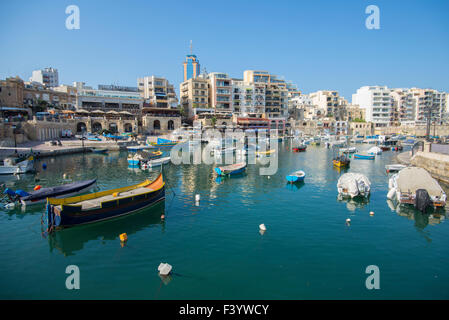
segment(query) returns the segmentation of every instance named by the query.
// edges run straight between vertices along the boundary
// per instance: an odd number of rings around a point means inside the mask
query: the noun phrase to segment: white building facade
[[[30,79],[31,82],[37,82],[44,85],[48,87],[57,87],[59,84],[58,70],[50,67],[51,68],[45,68],[41,70],[36,70],[32,72],[32,76]]]
[[[375,127],[386,127],[392,124],[393,120],[393,100],[391,96],[391,90],[385,86],[365,86],[358,89],[356,93],[352,95],[352,104],[360,105],[358,106],[365,111],[366,122],[373,122]]]

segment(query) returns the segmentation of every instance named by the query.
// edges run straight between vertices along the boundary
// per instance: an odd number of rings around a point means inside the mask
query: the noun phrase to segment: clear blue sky
[[[0,1],[0,78],[18,75],[28,81],[32,70],[50,66],[59,69],[60,83],[70,84],[74,81],[85,81],[88,85],[111,84],[136,86],[136,77],[155,74],[166,77],[178,88],[182,78],[182,63],[189,50],[189,41],[193,40],[194,52],[208,72],[226,72],[232,77],[242,77],[245,69],[264,69],[294,82],[306,93],[322,89],[337,90],[349,100],[357,88],[364,85],[386,85],[390,87],[428,87],[449,92],[449,1],[340,0],[334,1],[271,0],[185,1],[75,1],[54,0],[50,1]],[[81,30],[67,30],[65,8],[72,3],[80,7]],[[380,8],[380,30],[365,29],[365,8],[372,3]]]

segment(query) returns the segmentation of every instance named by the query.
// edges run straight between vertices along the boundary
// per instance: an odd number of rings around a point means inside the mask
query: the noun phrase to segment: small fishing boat
[[[344,168],[349,166],[350,164],[350,159],[344,155],[339,155],[333,159],[333,166],[340,168]]]
[[[236,150],[236,148],[234,147],[218,147],[214,149],[212,151],[214,155],[218,155],[233,154]]]
[[[161,166],[169,163],[171,159],[170,157],[164,157],[162,158],[150,160],[145,163],[144,163],[141,165],[142,169],[152,169],[150,168]]]
[[[343,153],[353,153],[357,152],[357,148],[355,147],[348,147],[346,148],[340,148],[340,150],[339,151]]]
[[[40,188],[34,191],[26,192],[22,190],[18,190],[14,191],[8,188],[4,192],[9,198],[12,202],[19,201],[24,205],[28,206],[29,205],[44,203],[48,197],[54,198],[58,198],[67,197],[86,192],[95,187],[96,183],[96,178],[91,180],[82,181],[51,187]]]
[[[391,149],[391,147],[387,145],[380,145],[379,148],[383,151],[390,151]]]
[[[446,194],[439,184],[425,169],[416,167],[407,167],[394,174],[389,180],[389,191],[386,197],[390,200],[398,202],[400,204],[409,204],[413,205],[418,209],[423,212],[430,206],[436,207],[444,207],[446,203]]]
[[[398,164],[390,164],[385,166],[387,174],[388,173],[392,173],[397,172],[407,167],[406,165]]]
[[[382,149],[376,146],[369,148],[367,152],[370,155],[377,155],[382,154]]]
[[[375,155],[366,154],[362,153],[355,153],[354,155],[354,159],[367,160],[373,160],[375,159]]]
[[[156,143],[154,142],[150,142],[150,145],[158,148],[163,147],[172,147],[178,144],[180,142],[178,141],[174,141],[166,139],[160,138],[158,138]]]
[[[292,150],[295,152],[302,152],[306,151],[307,147],[307,145],[303,144],[301,145],[300,145],[296,147],[292,147]]]
[[[129,154],[127,160],[129,165],[132,166],[137,166],[141,164],[143,162],[147,162],[147,161],[160,158],[162,156],[162,152],[160,151],[149,152],[145,151],[141,151],[134,154]]]
[[[291,183],[300,182],[304,181],[305,177],[305,172],[301,170],[297,171],[296,171],[286,176],[286,180]]]
[[[50,233],[61,228],[82,225],[124,216],[149,207],[161,201],[165,201],[165,183],[161,174],[153,181],[147,180],[143,182],[135,185],[77,196],[64,199],[48,198],[46,210],[48,231]]]
[[[93,153],[101,153],[103,154],[108,153],[108,149],[106,148],[93,148],[91,149]]]
[[[344,173],[339,179],[337,183],[337,187],[339,195],[343,197],[349,197],[353,198],[359,196],[368,197],[370,193],[370,182],[368,178],[362,174],[358,173]]]
[[[21,174],[34,171],[34,156],[30,156],[26,158],[19,158],[9,157],[4,159],[3,161],[3,165],[0,166],[0,175],[13,174]]]
[[[246,169],[246,163],[239,163],[230,165],[227,166],[217,167],[214,169],[216,173],[220,176],[234,175],[239,174],[245,171]]]

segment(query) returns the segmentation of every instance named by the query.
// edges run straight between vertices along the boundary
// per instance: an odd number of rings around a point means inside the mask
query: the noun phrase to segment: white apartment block
[[[178,104],[178,100],[175,92],[174,87],[167,79],[161,77],[157,77],[153,75],[137,79],[138,88],[141,95],[147,102],[152,104],[155,108],[177,108]]]
[[[409,89],[400,88],[396,88],[391,90],[391,96],[393,100],[393,121],[397,123],[397,122],[402,123],[409,123],[410,121],[414,121],[415,117],[415,113],[414,102],[413,96]]]
[[[391,90],[384,86],[365,86],[358,89],[356,93],[352,95],[352,104],[360,105],[360,108],[365,110],[366,122],[373,122],[376,127],[385,127],[391,125],[393,121],[394,108],[393,107],[393,100],[391,96]]]
[[[45,68],[41,70],[36,70],[32,72],[32,76],[30,79],[31,82],[35,82],[39,83],[48,87],[56,87],[59,85],[58,70],[50,67],[51,68]]]

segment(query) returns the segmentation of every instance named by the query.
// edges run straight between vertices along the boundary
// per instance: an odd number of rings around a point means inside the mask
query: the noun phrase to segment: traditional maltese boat
[[[286,176],[286,180],[291,183],[299,182],[304,181],[306,175],[304,171],[300,170],[295,172],[294,172]]]
[[[151,142],[150,145],[154,147],[172,147],[178,144],[180,142],[178,141],[174,141],[166,139],[158,138],[156,144],[155,142]]]
[[[357,153],[355,154],[354,155],[354,159],[369,160],[373,160],[375,159],[375,155],[365,154],[361,153]]]
[[[246,170],[246,163],[239,163],[235,164],[226,166],[218,167],[215,168],[215,172],[220,176],[224,176],[240,174]]]
[[[11,201],[19,200],[23,205],[31,205],[35,204],[44,203],[48,197],[54,198],[58,198],[71,196],[86,192],[96,186],[96,178],[91,180],[81,181],[57,186],[51,187],[40,188],[30,192],[26,192],[22,190],[18,190],[14,191],[8,188],[3,192],[8,195]]]
[[[362,174],[358,173],[344,173],[339,179],[337,183],[337,187],[339,195],[345,197],[349,197],[353,198],[359,196],[368,197],[370,193],[370,182],[368,178]]]
[[[47,198],[47,224],[49,233],[60,228],[82,225],[114,218],[127,215],[149,207],[161,201],[165,201],[165,183],[161,173],[154,181],[147,180],[141,183],[135,185],[114,189],[73,197],[60,199],[52,198]]]

